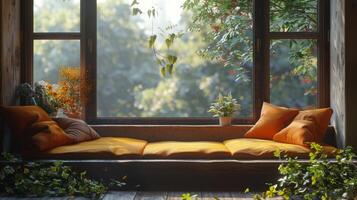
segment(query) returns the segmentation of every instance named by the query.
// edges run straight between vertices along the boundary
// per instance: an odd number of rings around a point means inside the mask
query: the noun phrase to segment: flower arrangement
[[[60,108],[64,110],[64,113],[70,117],[79,118],[82,112],[83,105],[87,99],[87,95],[89,91],[89,87],[87,82],[81,75],[80,68],[76,67],[61,67],[59,71],[59,79],[58,83],[54,84],[49,83],[45,81],[40,81],[35,83],[34,90],[30,85],[26,83],[21,85],[18,89],[19,96],[23,99],[25,99],[21,101],[26,103],[25,105],[37,105],[43,108],[47,113],[51,114],[55,112]],[[29,103],[26,102],[33,99],[34,100]]]
[[[81,78],[80,69],[76,67],[62,67],[59,71],[59,80],[58,84],[46,84],[46,90],[49,96],[55,100],[59,104],[59,108],[63,108],[67,115],[79,116],[82,111],[82,106],[81,95],[85,88],[81,83],[83,79]]]

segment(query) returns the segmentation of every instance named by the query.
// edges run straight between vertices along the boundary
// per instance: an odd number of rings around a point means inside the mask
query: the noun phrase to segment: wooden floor
[[[104,196],[104,200],[181,200],[181,195],[188,192],[110,192]],[[197,200],[216,200],[216,197],[222,200],[244,200],[253,199],[253,194],[236,193],[230,192],[189,192],[192,195],[197,195]],[[70,198],[18,198],[2,197],[1,200],[9,200],[13,199],[22,200],[43,200],[47,199],[52,200],[65,200]],[[77,200],[85,200],[85,198],[74,198]]]

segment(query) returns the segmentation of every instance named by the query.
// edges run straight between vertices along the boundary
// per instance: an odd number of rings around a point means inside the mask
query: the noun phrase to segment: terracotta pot
[[[221,126],[230,126],[231,125],[232,117],[220,117],[219,120]]]

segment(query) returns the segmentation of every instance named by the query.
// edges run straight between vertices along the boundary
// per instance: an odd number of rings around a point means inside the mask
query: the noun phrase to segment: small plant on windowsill
[[[220,125],[223,126],[230,126],[232,120],[233,114],[239,112],[241,107],[237,100],[233,98],[231,93],[230,93],[226,96],[219,94],[219,95],[214,103],[212,103],[208,112],[212,114],[213,114],[214,117],[219,117]]]

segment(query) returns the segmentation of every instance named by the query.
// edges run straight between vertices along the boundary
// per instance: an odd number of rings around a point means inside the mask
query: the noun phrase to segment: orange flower
[[[45,85],[46,94],[59,103],[60,107],[64,109],[67,113],[80,113],[82,110],[82,105],[86,100],[86,96],[89,92],[89,88],[88,83],[81,75],[80,68],[78,67],[62,67],[59,71],[59,81],[55,87],[49,83]]]

